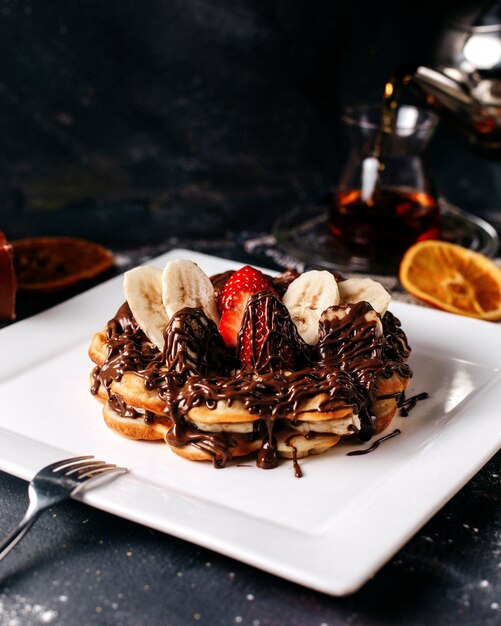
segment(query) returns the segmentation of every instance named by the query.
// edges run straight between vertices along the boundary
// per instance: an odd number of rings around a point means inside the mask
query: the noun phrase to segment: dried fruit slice
[[[16,281],[13,265],[13,251],[12,247],[7,240],[3,232],[0,231],[0,321],[5,320],[11,320],[15,318]]]
[[[458,245],[439,241],[431,240],[415,244],[407,250],[401,262],[399,276],[403,287],[411,294],[435,307],[449,312],[491,321],[501,320],[501,270],[489,258]]]
[[[66,237],[34,237],[11,242],[14,252],[14,264],[19,290],[38,292],[50,292],[69,287],[83,280],[94,278],[111,267],[113,263],[113,256],[111,252],[97,243],[85,240]]]

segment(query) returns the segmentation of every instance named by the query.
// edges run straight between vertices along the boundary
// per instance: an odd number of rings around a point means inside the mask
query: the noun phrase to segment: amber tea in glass
[[[371,257],[379,254],[397,258],[411,245],[417,241],[439,237],[440,213],[432,183],[423,158],[423,152],[436,127],[437,118],[434,113],[409,106],[395,107],[390,117],[382,117],[380,105],[347,108],[343,120],[348,129],[351,142],[351,151],[337,190],[333,195],[328,224],[333,235],[355,255]]]
[[[351,243],[360,248],[401,252],[417,241],[439,237],[438,217],[440,212],[435,198],[427,193],[419,192],[412,189],[387,187],[375,190],[369,200],[362,199],[360,190],[353,190],[346,192],[337,192],[335,199],[335,209],[332,213],[329,225],[332,233],[337,237]]]

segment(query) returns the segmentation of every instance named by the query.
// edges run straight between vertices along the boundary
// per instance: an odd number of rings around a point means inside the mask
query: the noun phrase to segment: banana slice
[[[125,273],[123,286],[125,296],[134,317],[137,322],[150,341],[162,351],[164,345],[163,332],[169,322],[169,318],[162,303],[162,271],[158,268],[150,266],[144,266],[135,268]]]
[[[319,334],[319,320],[322,314],[328,307],[339,304],[339,292],[337,283],[333,275],[327,271],[310,270],[301,275],[290,284],[283,297],[283,303],[287,308],[295,324],[300,335],[307,344],[314,345],[318,342]]]
[[[391,296],[381,284],[369,278],[362,278],[354,277],[338,283],[341,304],[357,303],[355,302],[367,301],[382,317],[387,309],[391,300]]]
[[[167,263],[162,274],[162,301],[169,317],[173,316],[176,312],[185,307],[195,308],[200,307],[204,310],[205,314],[217,324],[220,318],[213,286],[209,278],[194,262],[187,260],[174,260]]]

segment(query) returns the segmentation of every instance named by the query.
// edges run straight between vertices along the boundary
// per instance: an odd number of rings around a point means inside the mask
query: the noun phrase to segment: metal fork
[[[76,494],[99,477],[113,473],[115,474],[127,472],[127,469],[95,460],[91,462],[92,456],[81,456],[59,461],[47,466],[40,470],[29,484],[29,505],[23,517],[17,525],[0,545],[0,560],[4,558],[26,533],[34,522],[44,510]]]

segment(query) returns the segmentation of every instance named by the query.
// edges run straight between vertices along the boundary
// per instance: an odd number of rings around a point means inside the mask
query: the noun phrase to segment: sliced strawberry
[[[308,348],[300,338],[293,322],[286,308],[275,295],[268,291],[255,294],[251,296],[247,305],[239,336],[238,349],[238,355],[242,368],[259,372],[293,370],[302,365],[308,357]]]
[[[262,299],[256,300],[253,298],[249,304],[249,315],[245,315],[244,325],[241,336],[239,337],[238,356],[243,369],[255,369],[260,360],[269,332],[267,321],[267,301]]]
[[[219,307],[222,315],[228,309],[241,308],[243,309],[249,297],[255,293],[266,290],[270,290],[274,291],[270,282],[264,274],[258,270],[247,265],[232,274],[225,284],[219,297]]]
[[[222,314],[219,325],[219,331],[225,343],[229,347],[236,347],[237,343],[238,333],[239,332],[243,313],[240,309],[229,309]]]
[[[261,291],[274,291],[270,281],[259,271],[249,266],[245,266],[236,272],[228,279],[220,295],[219,304],[221,315],[219,330],[227,346],[236,347],[238,336],[247,302],[252,295]]]

